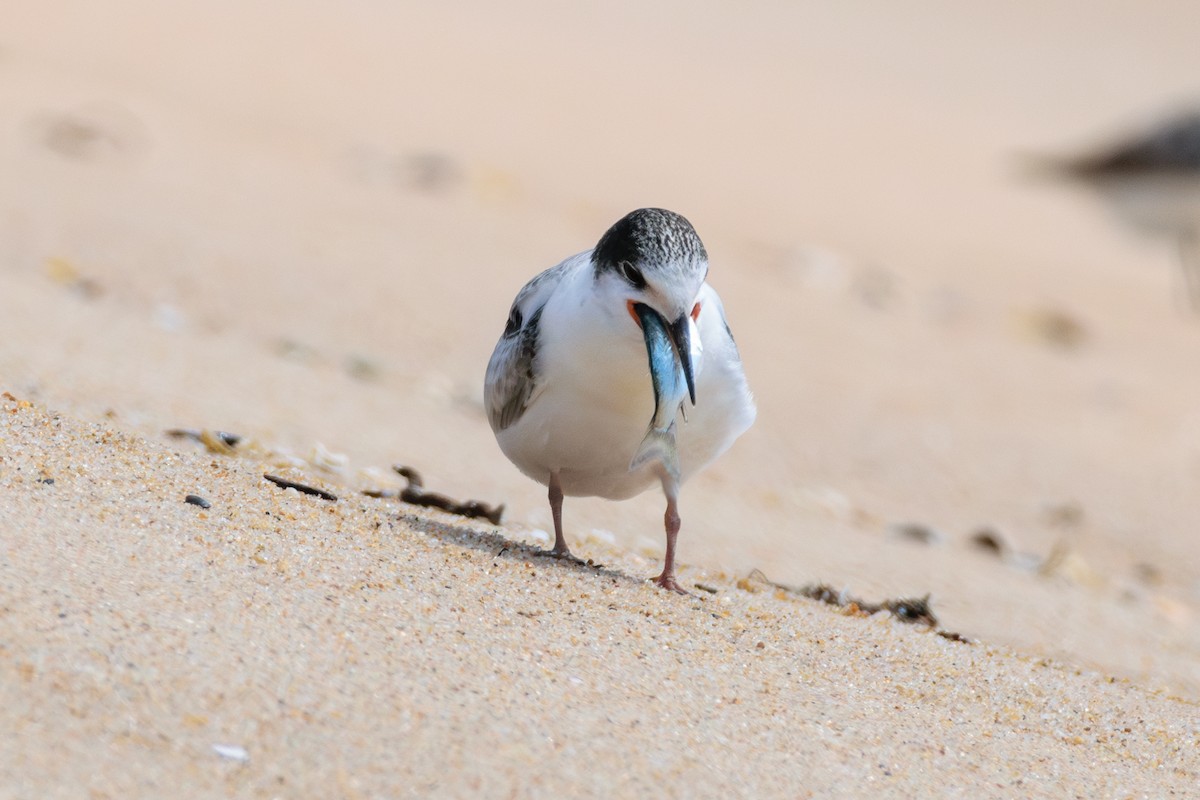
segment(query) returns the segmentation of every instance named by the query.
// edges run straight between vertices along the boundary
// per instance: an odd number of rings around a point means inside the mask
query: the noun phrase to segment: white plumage
[[[535,277],[517,294],[507,326],[488,365],[485,394],[489,417],[502,451],[524,474],[549,486],[556,531],[555,556],[571,557],[560,524],[562,495],[626,499],[660,483],[667,498],[667,559],[657,583],[680,592],[674,576],[674,545],[679,523],[676,507],[679,485],[725,451],[754,421],[756,410],[718,295],[705,281],[708,269],[707,253],[691,225],[682,216],[659,209],[640,209],[617,222],[594,249],[572,257]],[[673,432],[679,467],[678,480],[659,458],[630,469],[656,410],[656,387],[639,314],[656,313],[673,332],[675,349],[658,353],[694,383],[695,407],[685,398],[678,408]],[[658,397],[657,402],[679,402],[679,398]]]

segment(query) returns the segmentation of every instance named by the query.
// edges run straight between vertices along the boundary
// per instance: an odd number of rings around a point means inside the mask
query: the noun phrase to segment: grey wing
[[[496,433],[504,430],[519,420],[532,398],[537,387],[536,360],[540,338],[540,321],[543,308],[568,271],[585,262],[587,253],[582,253],[538,274],[522,288],[513,303],[505,330],[493,353],[487,369],[485,387],[485,401],[491,426]]]
[[[535,369],[542,307],[538,307],[532,315],[511,335],[507,333],[498,343],[487,368],[485,391],[485,400],[491,427],[497,432],[504,430],[520,419],[533,395],[537,381]],[[514,305],[514,314],[520,313]]]

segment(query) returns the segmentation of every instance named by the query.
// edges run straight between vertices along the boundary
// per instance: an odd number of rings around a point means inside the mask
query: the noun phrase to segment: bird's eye
[[[641,271],[629,261],[622,261],[618,263],[618,268],[622,277],[632,286],[637,289],[643,289],[646,285],[646,281]]]
[[[519,308],[514,306],[507,321],[504,333],[504,337],[510,337],[516,334],[521,328],[523,320],[523,316]]]

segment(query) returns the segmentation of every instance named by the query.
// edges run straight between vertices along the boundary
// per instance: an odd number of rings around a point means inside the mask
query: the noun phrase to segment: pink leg
[[[662,588],[671,590],[681,594],[689,594],[676,583],[674,562],[676,541],[681,525],[681,520],[678,513],[676,499],[668,494],[667,501],[667,507],[664,517],[666,536],[666,551],[663,572],[652,580]]]
[[[538,551],[538,555],[547,556],[577,564],[598,567],[602,566],[589,561],[585,562],[572,554],[567,544],[563,530],[562,515],[563,494],[557,473],[551,473],[549,481],[549,499],[555,531],[555,544],[551,550]]]
[[[561,558],[572,558],[563,532],[562,519],[562,513],[563,495],[557,473],[551,473],[549,483],[549,499],[555,532],[555,544],[549,554]]]

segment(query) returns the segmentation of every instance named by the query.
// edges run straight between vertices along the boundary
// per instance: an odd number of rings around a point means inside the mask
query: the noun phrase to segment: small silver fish
[[[630,464],[630,471],[636,470],[656,459],[661,463],[673,481],[678,482],[680,478],[680,468],[676,442],[676,417],[688,396],[695,405],[693,366],[694,357],[698,357],[699,335],[694,335],[696,323],[686,314],[670,326],[656,310],[642,303],[634,303],[633,308],[641,324],[646,346],[655,399],[655,409],[646,434]]]

